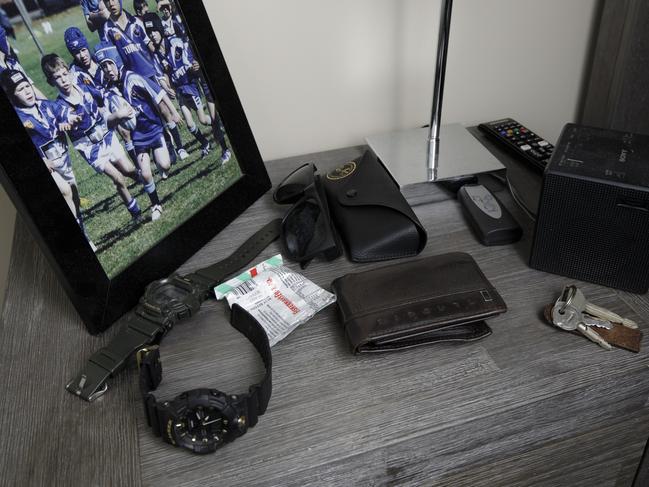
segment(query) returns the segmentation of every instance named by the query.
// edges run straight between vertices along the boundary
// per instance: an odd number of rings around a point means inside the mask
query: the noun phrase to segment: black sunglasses
[[[342,247],[340,239],[331,221],[327,199],[315,166],[311,163],[307,163],[298,168],[287,176],[276,188],[273,194],[274,201],[279,204],[294,204],[283,219],[281,227],[281,238],[287,257],[292,260],[299,262],[304,269],[313,258],[321,256],[329,262],[342,255]]]

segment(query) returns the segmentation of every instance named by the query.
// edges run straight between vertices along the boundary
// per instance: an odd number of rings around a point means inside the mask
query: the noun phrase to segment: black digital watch
[[[184,392],[172,400],[160,402],[152,393],[162,381],[162,370],[158,345],[145,348],[137,353],[140,387],[143,397],[146,418],[155,435],[160,436],[167,443],[200,454],[207,454],[243,435],[249,427],[255,426],[259,416],[265,412],[271,395],[272,387],[272,358],[268,338],[262,326],[244,309],[235,304],[232,308],[230,324],[249,339],[260,355],[264,363],[266,371],[263,380],[249,388],[248,392],[238,395],[230,395],[215,389],[200,388]]]
[[[83,369],[66,387],[69,392],[87,401],[93,401],[104,394],[108,389],[107,379],[114,376],[126,366],[128,359],[141,349],[148,345],[158,343],[173,327],[177,322],[187,319],[197,312],[204,301],[214,294],[212,288],[249,263],[272,242],[279,237],[281,220],[277,218],[265,226],[251,237],[227,258],[213,265],[184,276],[175,275],[149,284],[135,309],[122,318],[123,325],[120,331],[109,344],[92,355]]]

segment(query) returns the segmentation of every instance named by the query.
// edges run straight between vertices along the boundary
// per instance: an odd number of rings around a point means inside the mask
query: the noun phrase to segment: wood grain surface
[[[527,264],[533,226],[496,181],[486,181],[525,227],[524,239],[515,245],[482,248],[467,226],[457,201],[437,185],[416,185],[404,191],[429,233],[429,242],[421,257],[456,251],[470,252],[509,305],[509,312],[489,321],[494,335],[470,344],[442,344],[394,353],[358,357],[351,354],[332,305],[274,347],[273,393],[267,412],[247,434],[212,455],[196,456],[163,443],[147,427],[133,369],[113,381],[109,393],[94,404],[85,403],[65,392],[64,386],[93,351],[107,342],[115,331],[98,338],[89,336],[24,226],[18,223],[0,342],[1,386],[0,484],[4,485],[287,486],[322,485],[571,486],[631,486],[649,433],[649,344],[645,335],[640,355],[618,350],[607,352],[586,340],[544,324],[541,311],[571,280],[530,269]],[[228,324],[225,304],[209,301],[194,320],[178,325],[162,343],[163,383],[155,395],[166,399],[193,387],[212,387],[238,394],[263,375],[263,366],[252,346]],[[287,209],[274,205],[268,193],[182,267],[187,272],[225,257],[271,218],[282,216]],[[579,282],[589,299],[637,320],[647,334],[649,298]],[[360,147],[270,162],[268,168],[275,183],[290,170],[308,159],[324,170],[362,153]],[[353,264],[342,258],[330,263],[315,261],[302,273],[326,289],[335,277],[383,264]],[[280,252],[277,242],[264,251],[260,259]]]

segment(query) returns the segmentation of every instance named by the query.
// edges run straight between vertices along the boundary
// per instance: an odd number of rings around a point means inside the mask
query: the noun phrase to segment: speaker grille
[[[638,293],[645,293],[649,285],[649,194],[645,188],[636,188],[586,180],[564,174],[546,173],[543,187],[530,264],[533,268],[581,280]]]

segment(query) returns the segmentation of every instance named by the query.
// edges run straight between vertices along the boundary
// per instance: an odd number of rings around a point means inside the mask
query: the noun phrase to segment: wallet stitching
[[[420,295],[406,299],[376,308],[363,307],[363,308],[352,310],[352,316],[351,316],[344,321],[346,321],[354,319],[363,318],[369,315],[386,311],[392,308],[413,304],[422,303],[427,300],[421,299],[427,296],[424,294],[420,294]],[[501,297],[493,286],[487,286],[481,288],[458,292],[436,295],[428,299],[437,299],[460,294],[464,294],[478,291],[486,289],[489,291],[493,291],[495,295],[494,304],[505,304]]]
[[[421,293],[414,297],[407,297],[395,302],[376,308],[365,306],[353,310],[350,302],[345,298],[344,287],[346,279],[342,278],[336,279],[332,286],[337,293],[338,297],[339,310],[342,316],[346,334],[351,338],[350,331],[359,329],[354,327],[355,321],[363,319],[375,314],[383,314],[394,308],[405,308],[409,305],[425,304],[427,301],[486,290],[493,295],[493,303],[483,303],[484,311],[477,315],[460,316],[454,319],[463,321],[452,321],[445,323],[438,318],[434,318],[426,324],[419,325],[420,330],[427,326],[432,327],[436,325],[442,330],[445,326],[450,326],[483,320],[507,312],[507,306],[495,287],[487,278],[471,255],[463,252],[454,252],[444,255],[453,256],[461,263],[468,265],[480,280],[479,285],[471,288],[432,296]],[[363,343],[391,333],[397,333],[405,331],[412,327],[414,323],[404,323],[398,326],[365,333]],[[376,271],[368,271],[349,275],[360,277],[360,286],[367,278],[371,279]],[[397,264],[397,266],[415,266],[414,261],[408,264]],[[345,307],[349,310],[350,317],[346,318]],[[412,272],[408,268],[405,272]],[[358,284],[352,281],[352,285]]]
[[[506,306],[498,292],[484,274],[475,260],[471,255],[463,252],[455,252],[441,255],[445,256],[459,256],[464,257],[457,263],[466,263],[480,276],[483,287],[464,291],[457,291],[436,296],[433,298],[440,298],[462,293],[474,292],[482,289],[486,289],[494,292],[496,300],[499,301],[502,305]],[[358,309],[354,309],[350,306],[348,306],[352,314],[351,319],[362,317],[374,312],[380,312],[395,306],[401,306],[412,303],[421,299],[427,295],[420,294],[414,297],[410,297],[403,301],[399,301],[370,311],[371,308],[365,307]],[[384,268],[380,268],[375,270],[352,274],[349,276],[368,276]],[[412,261],[405,264],[398,264],[393,267],[410,266],[419,261]],[[334,288],[340,287],[337,282],[347,276],[344,276],[334,281]],[[344,292],[338,292],[335,294],[339,295],[345,300]]]

